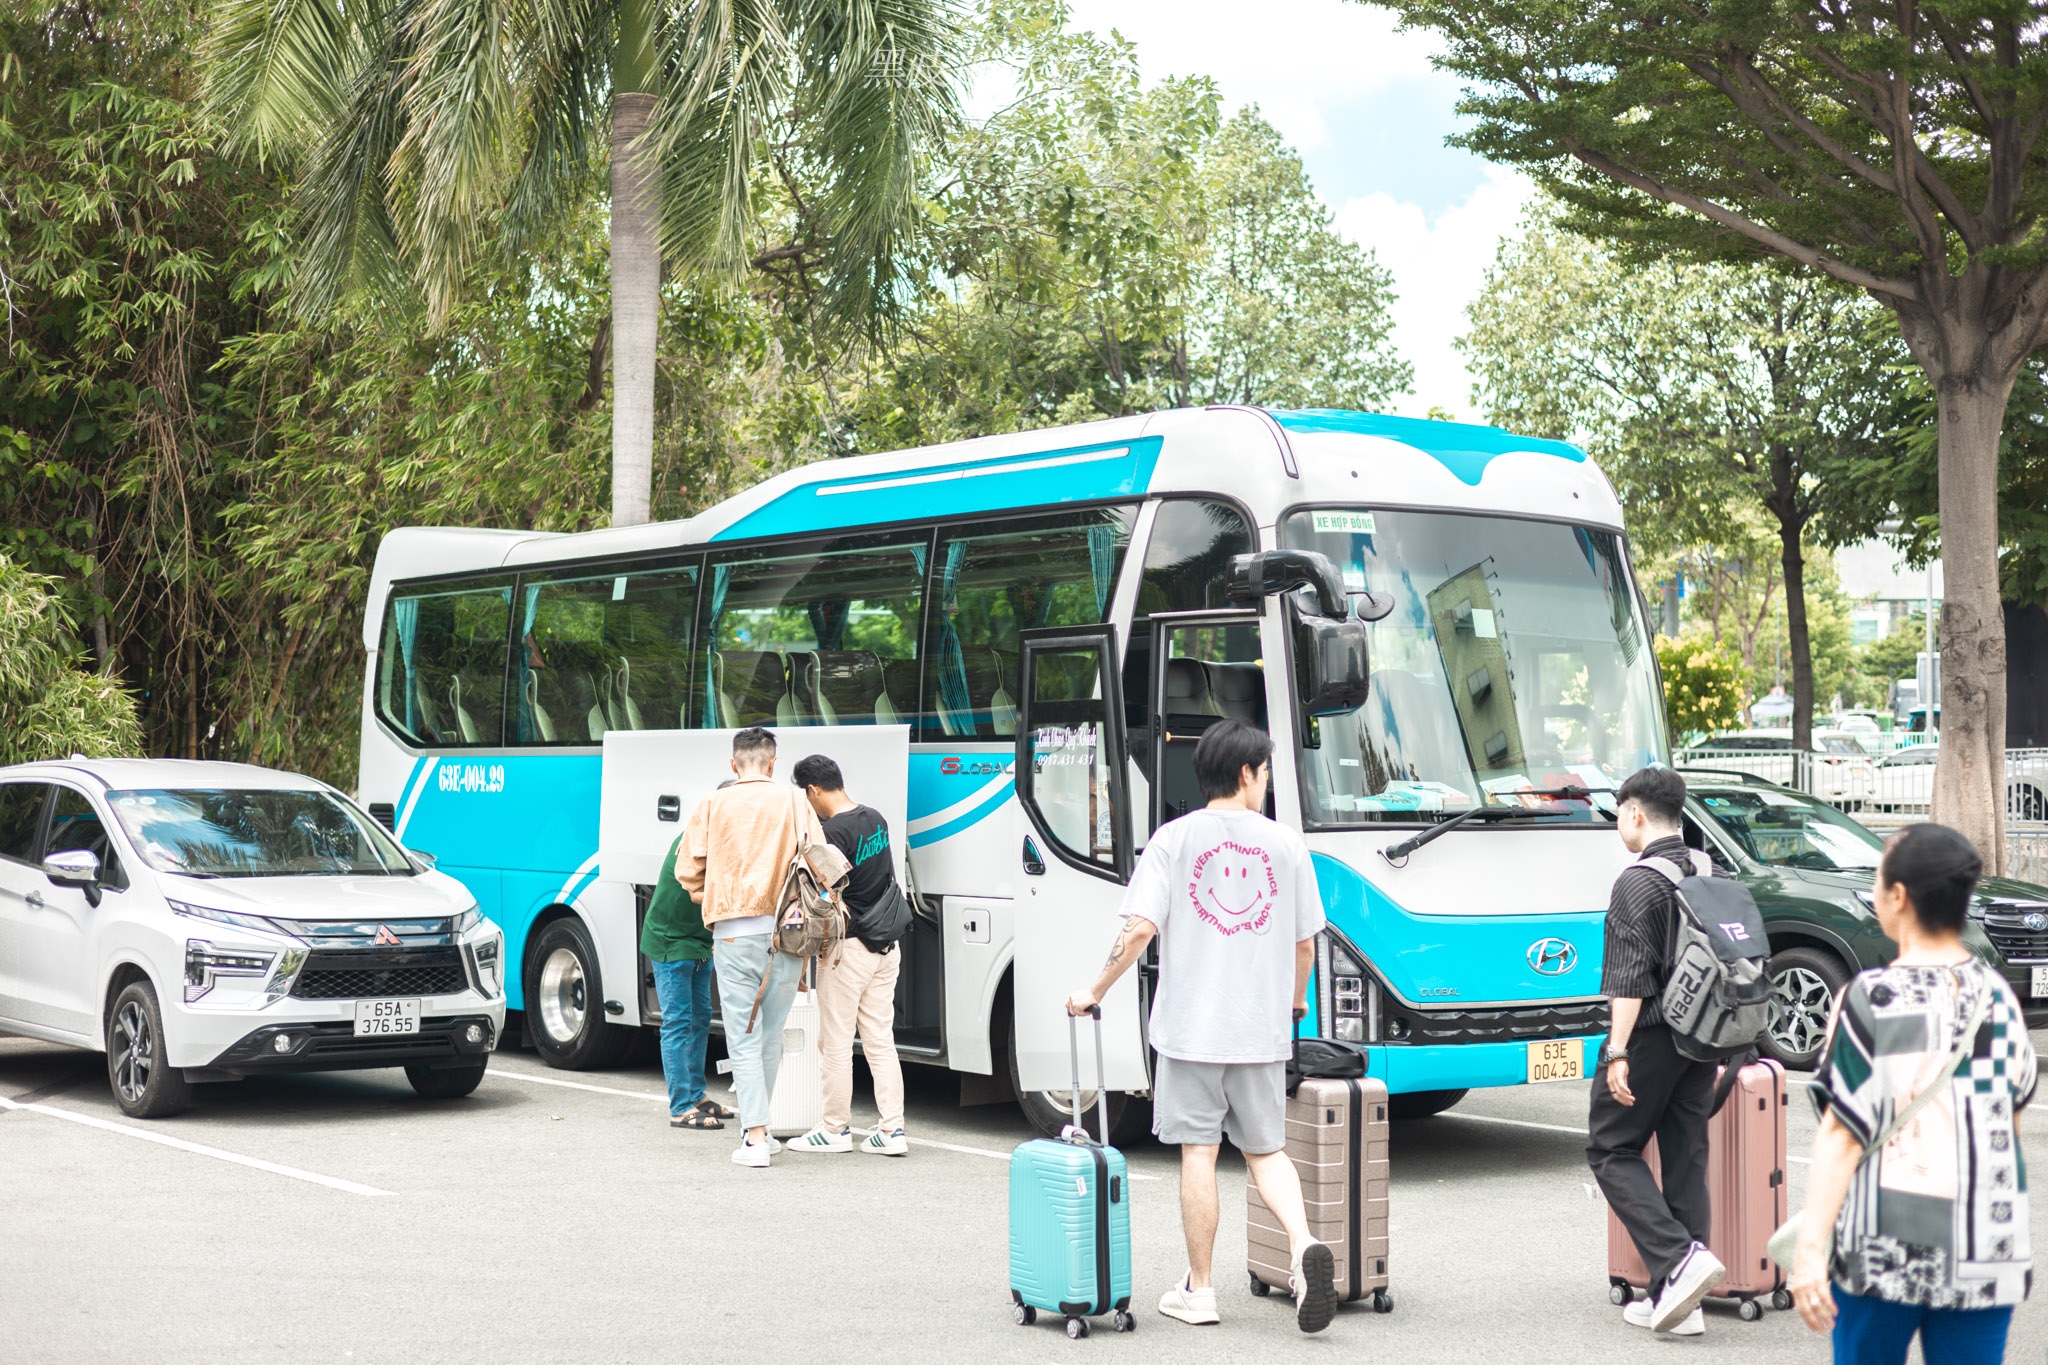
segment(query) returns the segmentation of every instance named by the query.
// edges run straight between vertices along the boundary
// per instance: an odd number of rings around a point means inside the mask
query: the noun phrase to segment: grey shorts
[[[1154,1080],[1154,1133],[1161,1142],[1178,1145],[1217,1145],[1225,1134],[1245,1154],[1260,1155],[1279,1151],[1285,1146],[1286,1062],[1220,1063],[1179,1060],[1160,1054]]]

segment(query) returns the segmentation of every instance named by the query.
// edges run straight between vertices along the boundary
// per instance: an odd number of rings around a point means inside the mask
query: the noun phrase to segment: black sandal
[[[723,1125],[717,1116],[699,1107],[687,1111],[681,1115],[671,1116],[671,1127],[698,1130],[712,1130],[721,1129]]]
[[[732,1120],[737,1118],[737,1112],[718,1103],[707,1096],[699,1101],[694,1108],[699,1111],[721,1120]]]

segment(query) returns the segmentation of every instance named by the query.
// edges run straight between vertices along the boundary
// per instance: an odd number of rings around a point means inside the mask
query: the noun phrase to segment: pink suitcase
[[[1787,1089],[1781,1065],[1764,1059],[1744,1067],[1721,1110],[1710,1121],[1708,1167],[1711,1214],[1710,1248],[1728,1269],[1712,1297],[1736,1299],[1742,1319],[1756,1322],[1762,1315],[1764,1298],[1781,1311],[1792,1306],[1781,1269],[1768,1257],[1767,1241],[1786,1218]],[[1612,1303],[1623,1305],[1648,1284],[1649,1274],[1628,1234],[1610,1208],[1608,1215],[1608,1258]],[[1660,1171],[1654,1137],[1643,1152],[1654,1176]]]

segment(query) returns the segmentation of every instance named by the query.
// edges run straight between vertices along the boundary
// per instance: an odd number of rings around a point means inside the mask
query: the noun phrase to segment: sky
[[[1464,308],[1476,296],[1501,235],[1512,231],[1530,191],[1523,177],[1444,142],[1458,127],[1459,80],[1431,69],[1432,37],[1397,33],[1390,13],[1347,0],[1262,0],[1254,6],[1228,0],[1069,0],[1075,29],[1120,33],[1135,44],[1144,78],[1203,75],[1214,78],[1228,109],[1254,104],[1298,153],[1343,236],[1373,249],[1396,281],[1395,344],[1415,369],[1414,390],[1391,405],[1398,414],[1422,416],[1432,407],[1475,421],[1468,375],[1452,344],[1465,327]]]

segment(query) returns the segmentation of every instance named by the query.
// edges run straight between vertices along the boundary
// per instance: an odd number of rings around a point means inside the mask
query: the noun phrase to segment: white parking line
[[[494,1066],[486,1076],[510,1079],[661,1103],[668,1102],[665,1094],[642,1092],[557,1079]],[[1007,1161],[1011,1159],[1010,1153],[911,1136],[907,1139],[913,1145]],[[1134,1181],[1157,1181],[1160,1177],[1131,1172],[1129,1177]],[[854,1129],[864,1136],[872,1130]]]
[[[366,1197],[389,1196],[391,1192],[346,1180],[275,1163],[124,1124],[51,1106],[40,1102],[23,1103],[0,1097],[0,1108],[30,1112],[118,1134],[124,1136]]]
[[[1445,1112],[1437,1116],[1442,1117],[1517,1126],[1584,1136],[1588,1135],[1587,1130],[1574,1127],[1477,1114]],[[1795,1156],[1788,1156],[1790,1162],[1811,1165],[1811,1159]]]

